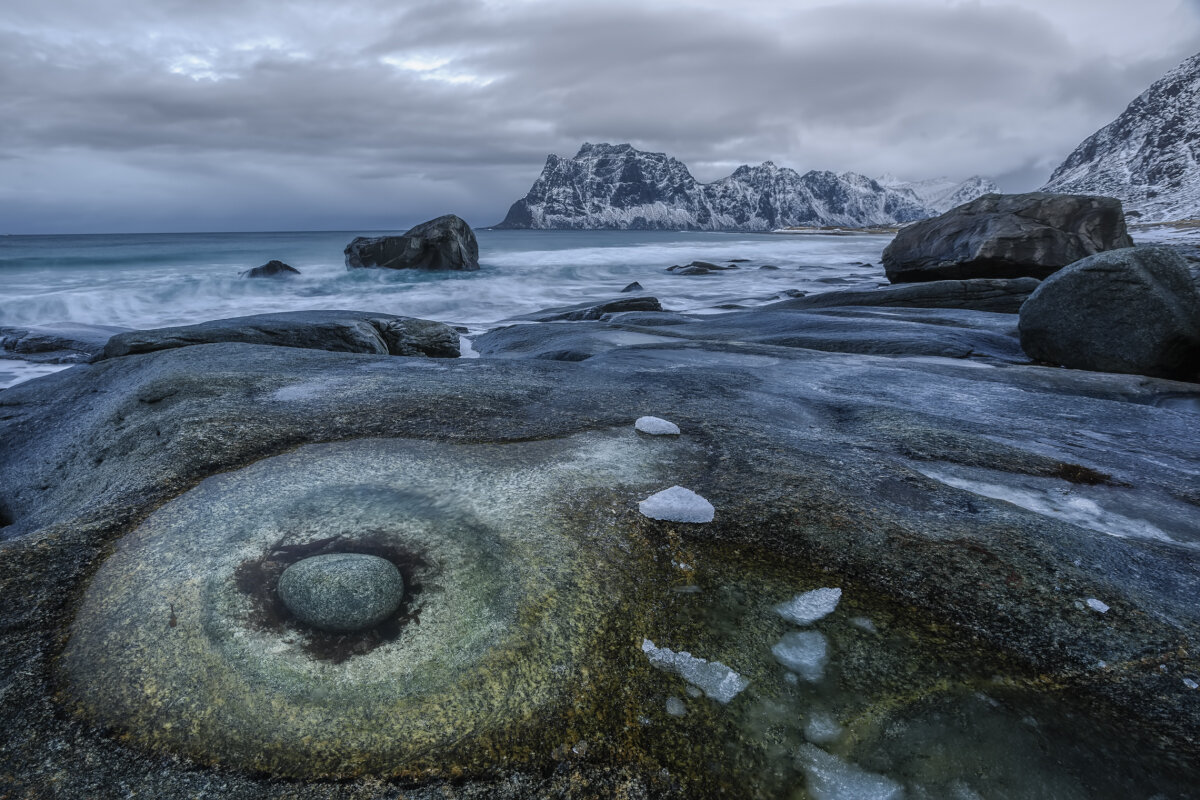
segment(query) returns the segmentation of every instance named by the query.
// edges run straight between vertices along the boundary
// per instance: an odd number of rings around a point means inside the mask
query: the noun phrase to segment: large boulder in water
[[[130,330],[124,327],[67,322],[33,326],[12,326],[0,327],[0,357],[39,363],[85,363],[91,361],[102,351],[110,336]]]
[[[441,322],[362,311],[298,311],[262,314],[204,322],[192,325],[125,332],[109,338],[98,360],[202,344],[238,342],[341,352],[457,358],[460,354],[458,333],[451,327]]]
[[[414,227],[401,236],[357,237],[344,249],[347,268],[373,267],[395,269],[448,270],[471,271],[479,270],[477,241],[473,231],[465,221],[456,215],[445,215]]]
[[[271,260],[265,264],[239,273],[239,277],[250,278],[287,278],[292,276],[301,274],[300,271],[283,262],[276,260]]]
[[[1121,202],[1115,198],[1041,193],[1014,195],[987,194],[939,216],[912,225],[902,230],[882,254],[888,279],[894,284],[947,279],[1046,277],[1070,263],[1102,251],[1134,246],[1125,225]]]
[[[1147,375],[1193,381],[1200,380],[1200,289],[1196,272],[1180,254],[1167,247],[1126,249],[1098,254],[1071,265],[1044,281],[1021,308],[1019,326],[1022,348],[1034,359],[1079,369]]]

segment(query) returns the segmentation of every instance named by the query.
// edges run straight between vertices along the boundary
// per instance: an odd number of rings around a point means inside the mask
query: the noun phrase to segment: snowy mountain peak
[[[860,174],[813,171],[802,174],[767,160],[758,166],[741,165],[729,176],[707,184],[697,182],[683,163],[665,154],[640,151],[628,144],[584,144],[572,160],[551,156],[526,197],[513,204],[500,228],[767,230],[788,226],[888,226],[914,221],[940,212],[908,188],[891,188]],[[977,194],[965,198],[962,203],[995,188],[989,182],[979,181]],[[964,196],[970,192],[965,185],[953,184]]]
[[[1044,190],[1056,192],[1109,195],[1121,199],[1129,216],[1138,216],[1143,221],[1168,221],[1200,218],[1200,90],[1200,53],[1186,60],[1137,97],[1118,118],[1088,138],[1055,170]]]

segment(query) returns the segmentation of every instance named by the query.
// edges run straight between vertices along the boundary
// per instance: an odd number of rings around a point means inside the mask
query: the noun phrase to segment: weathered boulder
[[[1033,193],[1017,195],[987,194],[941,215],[905,227],[885,250],[882,259],[890,282],[901,283],[949,279],[1034,277],[1042,279],[1073,262],[1102,251],[1132,246],[1119,199],[1105,197]]]
[[[88,363],[100,353],[111,336],[130,330],[122,327],[65,322],[45,325],[23,327],[19,326],[0,327],[0,353],[3,357],[41,363]]]
[[[471,271],[479,269],[479,250],[474,232],[464,220],[455,215],[445,215],[415,226],[401,236],[357,237],[345,248],[345,261],[347,268],[373,267],[395,269],[448,270]]]
[[[299,311],[264,314],[210,321],[192,325],[125,332],[110,338],[97,360],[201,344],[235,342],[345,352],[456,358],[460,355],[458,333],[447,324],[421,319],[356,311]]]
[[[276,260],[271,260],[265,264],[239,273],[240,277],[249,278],[285,278],[295,275],[301,274],[300,271],[283,262]]]
[[[798,309],[861,306],[916,308],[951,308],[1003,313],[1017,313],[1024,302],[1039,285],[1038,279],[1027,278],[948,280],[896,285],[872,289],[851,289],[811,294],[769,305],[768,308],[785,308]]]
[[[1200,380],[1200,290],[1197,272],[1180,254],[1165,246],[1125,249],[1096,255],[1080,261],[1046,279],[1020,310],[1019,330],[1022,346],[1031,358],[1064,366],[1095,371],[1139,374],[1193,381]]]

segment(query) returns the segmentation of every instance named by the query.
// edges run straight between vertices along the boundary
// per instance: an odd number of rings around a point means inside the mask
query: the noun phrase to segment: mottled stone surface
[[[396,566],[385,559],[365,554],[340,553],[316,556],[299,561],[287,568],[279,579],[278,593],[285,606],[300,620],[321,630],[334,631],[356,631],[376,625],[395,612],[404,599],[404,582]]]

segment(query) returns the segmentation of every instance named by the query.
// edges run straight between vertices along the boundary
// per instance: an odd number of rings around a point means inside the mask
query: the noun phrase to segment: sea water
[[[787,289],[814,291],[884,281],[882,268],[874,266],[889,238],[883,235],[803,236],[670,232],[577,231],[480,231],[480,270],[473,272],[428,272],[345,268],[343,249],[357,232],[27,236],[0,236],[0,326],[31,325],[65,321],[144,328],[266,312],[315,309],[357,309],[421,317],[482,329],[506,318],[552,306],[611,297],[635,280],[670,309],[693,311],[724,301],[772,295]],[[664,269],[697,259],[719,262],[745,258],[739,269],[701,276],[677,276]],[[275,258],[299,269],[302,275],[282,280],[247,280],[238,273]]]

